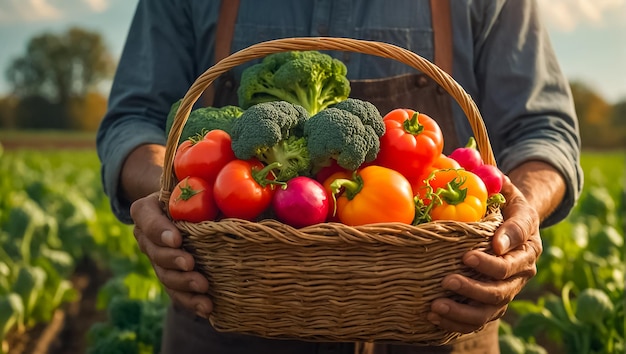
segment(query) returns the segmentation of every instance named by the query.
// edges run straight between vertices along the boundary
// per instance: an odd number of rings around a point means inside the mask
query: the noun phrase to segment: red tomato
[[[214,186],[214,197],[218,207],[226,217],[238,218],[253,221],[264,211],[270,206],[275,191],[274,186],[275,182],[271,180],[271,175],[270,170],[266,169],[262,163],[255,159],[250,160],[233,160],[226,164],[218,174]]]
[[[330,165],[322,168],[318,171],[315,174],[315,179],[319,182],[323,184],[328,178],[328,177],[337,172],[340,172],[349,171],[344,168],[338,165],[337,161],[334,159],[330,159],[331,161]]]
[[[424,169],[432,163],[443,152],[443,138],[441,130],[436,121],[424,114],[416,112],[410,109],[395,109],[383,117],[386,129],[385,133],[380,139],[380,150],[376,159],[372,164],[389,168],[398,171],[408,179],[418,177]]]
[[[189,176],[200,177],[212,184],[214,182],[217,175],[224,165],[236,158],[231,146],[231,137],[225,131],[219,130],[212,130],[207,133],[201,141],[194,141],[189,139],[180,144],[176,152],[173,165],[175,174],[179,181]]]
[[[218,210],[213,197],[212,187],[208,182],[201,178],[195,177],[187,177],[179,182],[175,187],[170,196],[168,207],[169,212],[172,219],[197,223],[202,221],[213,220],[218,215]]]

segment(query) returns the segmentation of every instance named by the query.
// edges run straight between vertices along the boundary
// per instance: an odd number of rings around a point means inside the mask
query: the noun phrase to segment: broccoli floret
[[[270,54],[259,63],[251,66],[244,70],[238,90],[239,106],[245,109],[259,103],[274,101],[284,101],[303,106],[309,113],[313,115],[331,105],[345,100],[350,94],[350,84],[347,78],[347,68],[343,62],[319,51],[290,51]]]
[[[278,162],[276,181],[283,182],[298,175],[305,175],[309,173],[310,163],[306,140],[302,135],[304,122],[309,118],[308,112],[303,107],[284,101],[274,101],[257,104],[245,110],[243,114],[234,123],[231,134],[233,150],[237,158],[246,160],[255,157],[267,164]]]
[[[372,126],[372,127],[379,138],[385,133],[385,125],[380,112],[376,106],[370,102],[353,98],[349,98],[332,106],[344,110],[345,110],[359,117],[363,123],[363,124]]]
[[[182,130],[179,144],[188,139],[197,136],[203,136],[209,131],[219,129],[230,133],[234,120],[243,114],[243,109],[237,106],[211,107],[203,107],[192,110]],[[172,127],[177,110],[182,100],[179,100],[172,105],[166,121],[166,137]]]
[[[375,159],[380,149],[380,138],[385,130],[381,115],[375,106],[368,102],[355,99],[348,99],[346,103],[339,104],[321,111],[306,121],[304,125],[304,135],[307,139],[310,157],[314,172],[320,168],[331,164],[331,159],[335,159],[338,165],[349,170],[355,170],[365,162],[370,162]]]

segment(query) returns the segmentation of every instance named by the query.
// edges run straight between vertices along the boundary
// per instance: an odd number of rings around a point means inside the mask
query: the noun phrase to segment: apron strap
[[[218,20],[216,26],[214,56],[214,64],[230,55],[232,41],[234,34],[235,25],[239,7],[240,0],[222,0],[221,2]],[[215,93],[215,82],[213,82],[206,90],[202,97],[203,104],[206,106],[212,106],[214,101]]]
[[[434,43],[434,63],[440,68],[450,75],[452,75],[453,52],[452,26],[450,4],[450,0],[430,0],[432,25],[433,29]]]
[[[431,12],[431,18],[433,30],[434,52],[434,64],[450,75],[452,76],[453,72],[453,55],[454,51],[453,40],[451,12],[451,0],[430,0]],[[437,99],[439,106],[439,111],[436,116],[438,122],[444,133],[444,153],[449,154],[455,147],[459,146],[459,139],[453,116],[451,96],[444,94],[442,89],[438,86],[438,91],[442,96]]]

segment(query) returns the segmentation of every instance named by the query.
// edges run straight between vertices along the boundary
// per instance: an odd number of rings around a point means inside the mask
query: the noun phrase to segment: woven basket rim
[[[444,242],[453,244],[463,238],[490,239],[495,231],[502,221],[502,215],[499,209],[493,207],[484,218],[477,222],[459,222],[451,220],[435,221],[414,225],[393,222],[369,224],[350,227],[337,222],[327,222],[300,228],[293,227],[274,219],[267,219],[252,221],[234,218],[227,218],[216,221],[205,221],[198,223],[182,221],[174,221],[175,225],[182,231],[189,235],[200,234],[202,230],[209,229],[216,233],[230,234],[250,242],[264,245],[273,242],[285,243],[297,246],[320,245],[361,244],[373,244],[408,247],[424,246],[436,242]]]

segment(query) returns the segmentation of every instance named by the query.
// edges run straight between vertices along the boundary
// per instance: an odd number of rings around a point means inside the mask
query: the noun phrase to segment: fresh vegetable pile
[[[169,212],[172,219],[193,222],[235,218],[254,221],[270,217],[297,228],[325,222],[339,222],[351,226],[387,222],[416,224],[438,220],[477,222],[484,217],[490,204],[500,205],[504,200],[500,192],[505,175],[494,166],[484,164],[473,140],[448,156],[443,154],[443,136],[437,122],[427,115],[404,108],[398,108],[383,116],[372,103],[349,97],[350,88],[345,65],[340,61],[317,51],[274,53],[244,71],[238,92],[240,107],[200,108],[191,112],[176,151],[173,167],[178,182],[169,200]],[[168,118],[167,129],[171,128],[179,102],[174,103]]]

